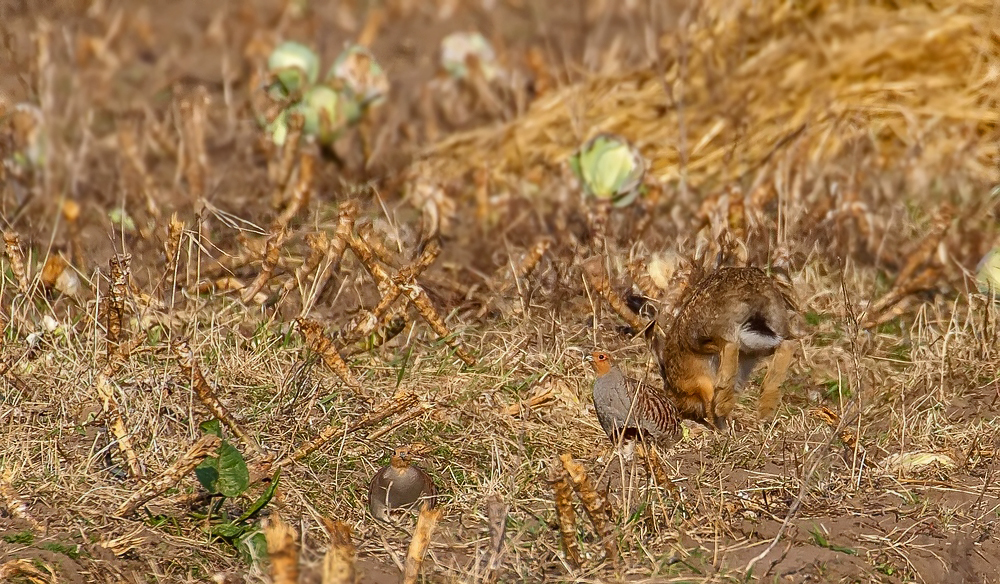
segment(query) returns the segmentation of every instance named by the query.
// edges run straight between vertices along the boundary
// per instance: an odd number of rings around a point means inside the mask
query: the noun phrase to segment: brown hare
[[[756,267],[724,267],[711,273],[694,285],[681,306],[674,321],[662,337],[654,337],[653,351],[657,354],[666,395],[670,397],[683,417],[703,422],[719,429],[726,429],[737,397],[758,363],[766,357],[772,357],[762,388],[758,409],[761,419],[768,418],[774,414],[780,401],[780,386],[786,375],[794,350],[790,328],[790,311],[794,309],[794,303],[768,274]]]

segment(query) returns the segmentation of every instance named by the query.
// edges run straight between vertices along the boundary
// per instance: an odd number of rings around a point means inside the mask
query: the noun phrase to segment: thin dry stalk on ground
[[[9,262],[11,269],[20,292],[26,294],[29,290],[29,282],[24,259],[23,252],[20,245],[20,238],[19,234],[13,231],[5,231],[4,236],[5,252]]]
[[[643,319],[633,311],[616,291],[612,288],[604,267],[604,258],[600,256],[595,256],[583,264],[583,272],[588,282],[620,317],[628,323],[635,331],[642,332],[653,323]]]
[[[404,294],[434,331],[439,336],[449,345],[458,357],[468,365],[474,365],[476,360],[466,349],[458,338],[446,326],[443,319],[433,305],[426,292],[420,285],[412,281],[407,281],[397,284],[384,268],[378,263],[370,246],[360,237],[355,236],[351,238],[349,242],[352,249],[365,266],[370,274],[385,296]],[[431,249],[431,254],[423,256],[433,258],[437,256],[434,250],[438,244],[432,240],[426,247]],[[416,274],[423,262],[419,260],[414,266],[413,270]]]
[[[951,205],[946,204],[937,211],[930,231],[913,251],[906,257],[906,261],[896,277],[890,290],[865,312],[861,326],[866,329],[882,324],[899,316],[907,307],[898,307],[907,297],[932,288],[940,282],[944,270],[935,255],[949,228],[954,213]]]
[[[393,398],[382,403],[366,414],[360,419],[346,426],[342,426],[332,423],[322,430],[317,436],[301,445],[294,453],[276,463],[274,467],[282,467],[304,458],[330,441],[340,433],[347,435],[351,433],[376,424],[392,416],[408,410],[418,405],[419,401],[418,396],[412,393],[403,391],[396,394]]]
[[[338,268],[354,229],[354,224],[359,211],[359,205],[354,201],[349,200],[340,204],[338,212],[338,217],[333,236],[322,264],[323,268],[316,271],[310,291],[303,303],[299,316],[306,317],[312,309],[317,299],[325,288],[328,280]]]
[[[506,527],[509,507],[499,495],[494,494],[487,498],[487,517],[490,540],[489,553],[486,557],[487,580],[491,582],[497,581],[502,563],[507,534]]]
[[[583,503],[585,511],[602,543],[605,551],[605,560],[617,569],[621,560],[614,531],[613,513],[606,497],[597,493],[583,466],[572,458],[572,454],[566,453],[559,456],[574,490]]]
[[[164,244],[165,261],[164,276],[164,285],[165,293],[172,301],[177,281],[177,272],[179,263],[181,246],[181,240],[185,227],[184,222],[179,219],[176,213],[171,216],[168,224],[167,233],[167,238]]]
[[[248,303],[252,301],[257,301],[258,294],[265,285],[270,279],[278,263],[283,245],[289,233],[283,229],[273,233],[266,239],[265,250],[262,259],[260,271],[251,284],[244,289],[241,295],[241,299],[244,303]],[[264,299],[268,296],[263,295]]]
[[[124,454],[130,476],[134,478],[142,478],[144,471],[132,443],[132,435],[125,420],[124,409],[119,402],[114,377],[121,369],[130,352],[128,343],[124,336],[122,325],[125,321],[125,297],[129,290],[129,266],[133,257],[128,254],[113,256],[109,262],[111,270],[110,284],[104,306],[106,328],[105,335],[107,350],[105,366],[97,373],[94,385],[108,428],[117,441],[119,450]]]
[[[425,553],[430,544],[432,534],[437,522],[443,514],[443,508],[439,507],[431,509],[425,506],[420,512],[411,542],[408,549],[402,581],[405,584],[416,584]]]
[[[65,219],[67,228],[67,237],[70,243],[72,263],[80,270],[86,270],[86,260],[80,230],[80,221],[79,221],[81,210],[79,203],[68,198],[63,204],[62,209],[63,218]]]
[[[267,458],[267,454],[254,437],[250,435],[221,402],[217,396],[216,392],[203,376],[190,346],[186,340],[180,338],[174,342],[172,347],[174,354],[178,357],[180,366],[186,379],[190,380],[192,387],[197,397],[213,416],[221,422],[247,446],[251,448],[260,458]]]
[[[360,238],[351,242],[352,247],[366,265],[373,264],[369,269],[383,294],[378,304],[369,312],[365,313],[355,326],[350,328],[349,332],[344,336],[344,344],[349,344],[373,333],[386,312],[404,291],[404,287],[410,284],[434,262],[440,253],[441,248],[437,241],[429,242],[420,256],[415,262],[401,269],[393,276],[389,277],[387,272],[375,263],[372,253],[373,249],[369,246],[367,241]]]
[[[212,434],[206,434],[193,444],[190,449],[165,471],[161,475],[150,481],[123,502],[115,512],[115,516],[128,517],[140,506],[174,486],[217,449],[222,440]]]
[[[304,299],[306,279],[313,274],[328,251],[330,246],[329,238],[326,232],[321,232],[314,234],[308,234],[305,239],[310,250],[310,254],[299,268],[296,270],[293,278],[289,278],[283,285],[283,292],[286,294],[290,292],[297,286],[302,290]]]
[[[178,97],[176,109],[180,122],[180,133],[182,138],[183,148],[178,150],[179,163],[177,167],[183,170],[192,201],[197,205],[205,195],[209,169],[209,163],[205,146],[207,118],[207,107],[209,103],[209,96],[207,91],[202,85]]]
[[[573,493],[568,474],[561,460],[556,458],[551,462],[549,472],[548,481],[553,490],[561,543],[566,560],[573,568],[581,566],[581,558],[579,546],[577,542],[576,523],[576,517],[573,502]]]
[[[105,303],[106,334],[107,350],[107,362],[109,367],[117,368],[119,360],[128,358],[128,341],[125,337],[125,330],[122,325],[125,321],[126,303],[129,285],[131,254],[117,255],[109,260],[110,273],[108,294]]]
[[[323,328],[319,323],[303,318],[298,318],[296,323],[305,340],[310,351],[319,355],[326,366],[338,376],[357,398],[367,401],[366,393],[363,387],[350,370],[349,366],[334,346],[333,341],[323,333]]]
[[[276,231],[287,229],[291,221],[302,209],[306,208],[310,200],[315,176],[316,153],[310,148],[302,151],[299,158],[298,175],[294,184],[289,187],[290,192],[286,200],[281,202],[285,205],[272,225],[271,230]]]
[[[281,151],[280,157],[273,161],[269,169],[271,180],[274,186],[272,198],[272,207],[279,208],[285,203],[285,192],[295,167],[295,163],[298,158],[301,145],[301,138],[305,119],[301,112],[293,112],[287,117],[288,133],[284,146]]]

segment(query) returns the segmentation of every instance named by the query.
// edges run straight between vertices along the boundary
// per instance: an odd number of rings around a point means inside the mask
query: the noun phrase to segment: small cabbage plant
[[[619,136],[607,133],[601,133],[586,142],[570,159],[570,166],[579,180],[586,195],[605,200],[610,200],[614,207],[624,207],[635,201],[641,192],[641,188],[646,168],[646,161],[636,147],[627,140]]]
[[[330,145],[349,127],[360,122],[369,110],[383,103],[389,89],[389,82],[385,72],[368,49],[359,45],[348,45],[334,62],[322,82],[318,82],[320,61],[313,50],[299,42],[287,41],[276,47],[268,58],[268,69],[273,81],[267,88],[269,97],[283,104],[283,108],[270,123],[262,122],[274,143],[279,146],[285,144],[289,131],[288,124],[290,113],[299,112],[304,118],[303,135],[318,140],[321,144]]]

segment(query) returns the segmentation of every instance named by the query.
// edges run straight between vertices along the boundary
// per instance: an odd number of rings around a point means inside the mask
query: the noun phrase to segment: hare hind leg
[[[729,342],[723,342],[719,359],[719,366],[714,385],[714,419],[716,427],[723,430],[728,428],[728,421],[736,402],[735,387],[739,362],[739,345]]]
[[[759,418],[764,419],[772,417],[775,413],[781,398],[780,387],[785,380],[790,363],[795,351],[795,345],[790,341],[785,340],[779,345],[772,358],[762,383],[762,387],[758,410]]]
[[[696,415],[690,416],[695,420],[711,428],[718,428],[715,424],[713,409],[714,395],[714,387],[711,378],[704,375],[694,378],[689,400],[692,413],[700,409],[701,419]]]

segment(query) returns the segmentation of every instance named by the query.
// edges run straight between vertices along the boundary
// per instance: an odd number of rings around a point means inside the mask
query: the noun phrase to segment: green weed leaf
[[[239,523],[249,520],[268,504],[273,497],[277,489],[281,470],[279,468],[274,474],[268,487],[249,508],[249,509],[235,521]]]
[[[220,438],[224,437],[222,435],[221,421],[215,418],[203,422],[199,425],[199,429],[206,434],[214,434]]]
[[[248,526],[236,524],[238,523],[229,522],[213,526],[210,531],[212,535],[226,539],[234,539],[244,533],[248,528]]]
[[[227,441],[223,441],[218,450],[218,479],[216,484],[219,492],[227,497],[236,497],[243,493],[249,486],[249,472],[242,454]]]
[[[216,452],[217,456],[207,458],[195,468],[195,473],[201,485],[211,493],[223,495],[230,498],[238,496],[244,492],[249,486],[249,472],[242,454],[227,441],[223,440]],[[217,419],[201,424],[202,430],[214,434],[219,430],[212,422],[217,423]]]
[[[218,493],[217,488],[217,484],[219,476],[218,465],[218,457],[206,457],[195,469],[195,474],[200,484],[208,491],[213,494]]]

